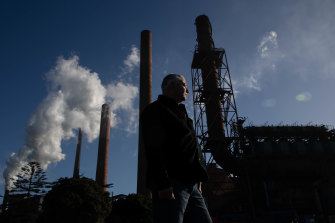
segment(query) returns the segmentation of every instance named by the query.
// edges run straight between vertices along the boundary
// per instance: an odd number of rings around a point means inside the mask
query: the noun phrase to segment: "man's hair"
[[[162,82],[161,87],[162,91],[164,92],[167,87],[173,82],[178,79],[184,78],[182,77],[184,76],[177,74],[167,74],[169,75],[165,76]]]

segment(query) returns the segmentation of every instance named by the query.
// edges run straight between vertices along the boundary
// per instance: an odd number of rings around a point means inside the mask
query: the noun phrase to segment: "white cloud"
[[[51,86],[51,90],[47,98],[51,96],[52,98],[59,97],[53,101],[45,102],[40,105],[41,106],[57,105],[58,103],[62,104],[60,108],[51,114],[51,118],[59,116],[61,123],[61,127],[66,137],[67,138],[75,136],[71,128],[82,128],[82,131],[87,134],[89,142],[97,137],[99,133],[99,126],[101,105],[105,102],[106,90],[102,84],[97,73],[89,71],[90,70],[79,65],[79,56],[75,56],[67,60],[63,58],[59,58],[56,67],[46,74],[47,78]],[[48,111],[48,109],[43,107],[37,110],[43,112]],[[55,94],[55,93],[59,88],[60,90]],[[48,129],[49,125],[44,127]],[[39,124],[35,127],[39,128]]]
[[[250,61],[249,65],[245,66],[243,73],[246,74],[238,80],[235,80],[236,84],[235,86],[238,91],[242,91],[247,89],[260,91],[262,89],[261,84],[261,80],[265,78],[266,76],[275,72],[277,67],[276,64],[283,58],[283,54],[280,52],[278,44],[278,34],[274,31],[270,31],[261,38],[260,42],[257,47],[257,52],[254,58]]]
[[[79,65],[79,58],[74,56],[67,60],[63,58],[59,58],[55,67],[45,75],[50,87],[48,94],[31,116],[25,128],[25,135],[24,146],[20,149],[18,153],[13,153],[7,158],[6,163],[7,166],[4,172],[4,176],[10,185],[9,177],[16,176],[20,169],[26,162],[35,161],[39,162],[45,170],[51,162],[58,162],[66,158],[62,152],[61,145],[62,140],[74,137],[73,129],[81,128],[83,132],[87,135],[89,142],[97,137],[99,133],[100,119],[100,113],[101,105],[105,102],[106,90],[102,85],[97,73],[91,72],[90,70]]]
[[[138,66],[140,62],[139,49],[134,45],[133,45],[130,50],[131,51],[129,55],[127,57],[125,61],[124,59],[124,66],[125,64],[124,71],[125,73],[129,73],[133,71],[135,67],[137,67]]]
[[[261,57],[262,58],[266,58],[270,57],[274,50],[278,48],[277,35],[278,34],[274,31],[270,31],[268,34],[263,37],[259,45],[258,46],[258,51]]]
[[[111,126],[116,127],[118,123],[121,123],[121,117],[126,124],[124,129],[128,132],[135,132],[138,111],[133,107],[133,103],[138,94],[138,88],[129,83],[119,82],[108,85],[107,90],[102,84],[97,73],[91,71],[87,68],[79,66],[79,56],[74,56],[69,59],[59,58],[55,67],[46,74],[46,79],[49,86],[48,94],[31,116],[25,128],[26,131],[25,136],[24,145],[17,153],[13,153],[6,159],[6,168],[4,174],[8,187],[12,187],[12,182],[10,178],[16,176],[21,168],[26,162],[35,161],[39,162],[44,170],[51,163],[55,163],[65,159],[61,146],[62,141],[71,138],[75,136],[74,130],[80,128],[87,135],[88,141],[92,141],[98,137],[99,133],[101,113],[101,106],[107,101],[111,103]],[[138,63],[134,57],[130,54],[127,66],[131,67]],[[134,46],[132,53],[137,54]]]
[[[261,89],[259,81],[261,74],[262,73],[259,72],[255,73],[251,73],[247,76],[246,76],[239,82],[238,86],[242,85],[243,86],[248,88],[251,89],[255,90],[260,91]]]
[[[138,94],[138,88],[135,86],[131,84],[127,84],[120,82],[116,83],[108,84],[107,89],[107,93],[108,101],[111,105],[111,109],[113,113],[116,113],[122,110],[122,114],[128,116],[127,120],[128,122],[125,127],[125,130],[130,133],[133,133],[137,131],[138,114],[138,110],[133,107],[133,105],[134,101]]]

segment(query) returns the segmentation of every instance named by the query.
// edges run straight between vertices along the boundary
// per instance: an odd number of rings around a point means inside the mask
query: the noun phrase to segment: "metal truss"
[[[208,138],[208,128],[207,124],[204,91],[202,76],[201,65],[202,61],[206,61],[206,57],[210,57],[215,60],[215,64],[218,82],[221,107],[225,132],[225,141],[227,144],[228,150],[234,155],[238,157],[242,154],[240,143],[239,131],[242,126],[243,120],[239,119],[237,111],[230,73],[226,54],[224,49],[214,48],[212,51],[205,54],[198,51],[198,49],[195,50],[191,73],[192,77],[193,104],[194,106],[194,116],[195,130],[207,164],[216,163],[212,156],[210,149],[206,146]]]

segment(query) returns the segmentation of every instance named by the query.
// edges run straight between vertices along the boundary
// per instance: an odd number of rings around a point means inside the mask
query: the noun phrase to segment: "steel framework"
[[[239,131],[242,127],[243,119],[239,118],[238,116],[229,68],[226,54],[224,49],[214,48],[210,51],[206,52],[199,52],[197,45],[196,47],[191,68],[194,114],[195,130],[204,156],[206,160],[206,164],[215,163],[215,161],[211,153],[211,149],[208,145],[208,128],[206,120],[206,115],[205,106],[207,97],[205,97],[206,93],[204,89],[201,70],[202,64],[209,59],[215,60],[215,66],[219,86],[218,91],[221,104],[221,109],[223,117],[223,121],[225,132],[225,137],[222,139],[227,147],[221,149],[227,149],[230,153],[236,157],[240,157],[242,154],[240,143]]]

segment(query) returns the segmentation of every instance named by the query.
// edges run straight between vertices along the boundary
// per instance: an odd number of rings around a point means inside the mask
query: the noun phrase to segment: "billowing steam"
[[[134,99],[137,95],[138,93],[138,89],[137,87],[130,84],[126,84],[122,82],[117,82],[119,83],[113,83],[108,85],[107,88],[107,95],[112,95],[113,97],[109,99],[108,98],[108,102],[111,106],[111,110],[113,113],[117,113],[118,111],[123,110],[127,111],[126,115],[128,120],[126,121],[129,123],[123,123],[123,128],[126,132],[131,133],[132,133],[136,132],[137,128],[137,126],[138,110],[133,107],[133,103],[132,103]],[[126,117],[123,115],[122,116],[116,117],[115,116],[114,121],[115,122],[111,123],[112,127],[116,126],[117,124],[121,123],[121,118],[122,118]]]
[[[12,153],[6,160],[6,168],[4,171],[4,175],[8,189],[14,185],[10,178],[15,177],[21,168],[26,162],[35,161],[39,162],[45,170],[50,163],[58,162],[66,158],[62,152],[61,145],[62,140],[76,136],[72,130],[80,128],[86,134],[89,141],[96,139],[99,134],[101,107],[106,101],[111,103],[112,111],[111,118],[111,126],[117,126],[117,116],[115,112],[122,110],[122,113],[129,113],[129,126],[134,122],[136,110],[133,106],[133,102],[138,93],[138,88],[129,83],[124,83],[120,82],[111,84],[106,88],[101,84],[98,74],[87,69],[79,65],[79,60],[78,55],[68,59],[59,58],[55,67],[45,75],[49,86],[47,96],[33,113],[28,122],[25,128],[26,132],[23,146],[18,153]],[[135,65],[131,64],[132,68]]]

